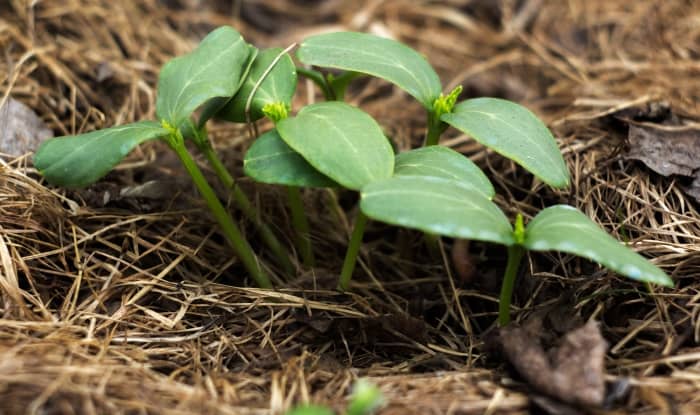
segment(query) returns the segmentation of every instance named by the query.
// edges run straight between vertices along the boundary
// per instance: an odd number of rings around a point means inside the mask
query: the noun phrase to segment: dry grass
[[[354,377],[367,376],[380,385],[389,403],[382,413],[528,413],[532,393],[485,351],[482,335],[494,318],[502,251],[474,243],[470,250],[480,260],[478,280],[467,284],[455,280],[440,261],[432,260],[414,233],[374,225],[369,231],[352,295],[331,291],[342,256],[352,210],[339,217],[328,210],[328,193],[306,193],[321,266],[282,283],[276,293],[243,287],[250,286],[177,166],[161,146],[152,145],[136,151],[119,170],[86,191],[66,191],[45,186],[31,166],[29,154],[0,165],[0,413],[166,413],[279,414],[298,401],[315,401],[341,408]],[[700,381],[700,218],[696,203],[684,195],[677,181],[658,177],[637,163],[624,160],[625,130],[612,116],[621,109],[666,100],[677,115],[693,120],[700,118],[700,7],[693,1],[637,2],[526,0],[501,2],[454,0],[431,3],[405,0],[348,2],[328,0],[311,9],[301,1],[263,0],[252,2],[199,1],[11,0],[0,5],[0,96],[17,98],[33,108],[58,135],[85,131],[153,116],[156,79],[160,65],[174,55],[186,52],[213,26],[230,23],[257,45],[288,44],[320,29],[341,28],[389,34],[416,47],[434,63],[447,87],[464,84],[468,95],[503,96],[526,104],[549,122],[558,137],[574,179],[568,191],[554,192],[465,137],[449,133],[445,143],[465,152],[487,169],[500,194],[497,200],[511,215],[519,210],[530,216],[545,205],[563,201],[577,206],[618,237],[630,239],[634,248],[675,277],[677,289],[652,292],[566,255],[533,255],[516,294],[519,320],[535,311],[550,310],[572,320],[598,319],[611,346],[606,362],[610,380],[628,380],[632,390],[603,413],[694,413],[700,409],[697,391]],[[349,98],[373,113],[404,148],[417,144],[423,134],[424,116],[404,95],[373,79]],[[243,182],[260,203],[266,218],[289,239],[289,224],[276,189]],[[247,140],[242,130],[219,124],[211,131],[235,172]],[[121,188],[157,179],[172,197],[152,200],[115,199]]]

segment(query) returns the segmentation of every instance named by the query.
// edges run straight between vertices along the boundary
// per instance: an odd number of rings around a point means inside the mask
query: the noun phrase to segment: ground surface
[[[629,127],[681,130],[700,141],[694,121],[700,117],[700,5],[692,1],[638,2],[598,0],[449,1],[328,1],[67,0],[35,1],[11,0],[0,3],[0,93],[28,105],[58,136],[153,117],[156,78],[161,64],[174,55],[187,52],[213,27],[229,23],[257,46],[287,45],[321,29],[359,30],[394,36],[421,51],[434,64],[447,88],[464,84],[465,96],[499,96],[521,102],[540,115],[554,131],[572,173],[572,188],[554,193],[511,164],[450,129],[442,142],[469,155],[486,170],[499,191],[496,201],[512,216],[519,210],[530,216],[551,203],[571,203],[668,272],[676,282],[675,289],[644,288],[583,261],[557,254],[532,255],[516,289],[515,316],[519,322],[546,315],[543,331],[555,338],[586,321],[596,320],[609,347],[603,359],[609,388],[604,408],[577,409],[545,396],[516,373],[501,354],[488,347],[504,253],[492,246],[444,241],[445,261],[430,256],[417,234],[375,224],[369,228],[351,295],[333,291],[354,211],[353,195],[340,195],[341,213],[329,208],[329,192],[315,191],[305,193],[320,263],[292,280],[277,280],[278,292],[255,290],[222,241],[173,157],[158,143],[140,148],[115,172],[87,190],[69,191],[45,186],[31,166],[31,154],[6,158],[0,169],[0,403],[1,413],[143,413],[280,414],[296,402],[313,401],[341,408],[355,377],[368,377],[385,392],[385,414],[476,413],[695,413],[700,410],[700,320],[700,217],[688,177],[663,177],[626,155],[635,150]],[[348,99],[373,114],[404,150],[421,142],[425,120],[420,107],[399,91],[375,81],[359,81]],[[243,178],[240,182],[261,207],[263,216],[290,240],[289,220],[278,188],[254,186]],[[244,129],[221,124],[211,130],[232,171],[240,176],[240,156],[249,142]],[[452,272],[452,256],[465,257],[468,248],[476,271],[470,275]],[[255,232],[241,220],[256,245]],[[311,99],[302,92],[298,106]]]

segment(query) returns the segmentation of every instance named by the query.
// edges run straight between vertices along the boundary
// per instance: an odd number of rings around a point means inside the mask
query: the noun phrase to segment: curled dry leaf
[[[533,319],[524,326],[520,327],[511,325],[500,330],[500,342],[506,357],[529,384],[539,391],[567,403],[578,405],[597,407],[602,405],[605,397],[604,360],[607,344],[601,334],[597,323],[591,320],[583,326],[564,335],[559,345],[545,351],[540,339],[542,335],[542,320]]]
[[[700,128],[684,126],[668,126],[646,123],[642,124],[630,124],[628,136],[630,148],[627,158],[641,161],[648,167],[657,173],[664,176],[677,175],[692,177],[694,181],[683,190],[700,202]]]

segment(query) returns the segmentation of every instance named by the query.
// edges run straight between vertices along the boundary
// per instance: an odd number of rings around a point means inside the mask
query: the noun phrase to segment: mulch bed
[[[39,2],[11,0],[0,5],[0,104],[16,99],[35,112],[57,136],[154,117],[155,84],[162,63],[188,51],[211,29],[227,23],[258,46],[287,45],[324,30],[357,30],[392,36],[421,51],[436,68],[447,88],[464,85],[464,96],[498,96],[522,103],[543,118],[555,134],[572,174],[571,188],[555,192],[506,160],[450,129],[442,143],[467,154],[483,168],[497,189],[496,202],[513,218],[518,211],[528,216],[554,203],[574,204],[615,236],[664,269],[677,282],[674,290],[643,286],[570,256],[555,253],[531,255],[517,285],[513,315],[519,324],[540,318],[547,345],[586,321],[596,320],[608,347],[605,357],[606,404],[583,409],[542,393],[513,369],[491,342],[505,252],[491,245],[443,240],[441,258],[430,254],[418,233],[371,223],[350,294],[333,291],[356,207],[353,194],[340,194],[338,209],[329,208],[333,193],[315,190],[304,192],[319,264],[287,280],[269,257],[261,257],[277,278],[277,291],[257,290],[229,250],[175,158],[159,142],[142,147],[99,183],[78,191],[47,186],[31,165],[31,151],[4,156],[0,170],[0,413],[280,414],[299,402],[316,402],[343,409],[354,378],[367,377],[382,389],[386,402],[380,414],[490,413],[694,413],[700,410],[700,217],[691,177],[661,175],[630,155],[632,128],[681,128],[700,141],[700,6],[693,1],[631,2],[596,0],[452,0],[443,2],[262,0],[253,2],[190,0],[55,0]],[[348,101],[373,114],[403,150],[419,144],[425,132],[423,109],[402,92],[378,80],[360,80],[351,88]],[[292,230],[279,188],[255,185],[242,176],[241,185],[260,207],[261,215],[292,245]],[[209,131],[232,171],[241,177],[241,157],[250,142],[245,128],[219,123]],[[454,261],[473,260],[474,273],[459,272]],[[314,98],[303,81],[297,107]],[[254,246],[260,246],[251,225],[240,219]]]

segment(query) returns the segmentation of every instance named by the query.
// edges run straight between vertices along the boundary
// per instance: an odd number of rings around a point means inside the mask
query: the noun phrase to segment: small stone
[[[4,105],[0,109],[0,152],[3,156],[18,157],[37,149],[42,142],[53,137],[53,133],[35,113],[32,109],[20,102],[12,98],[8,98]]]

